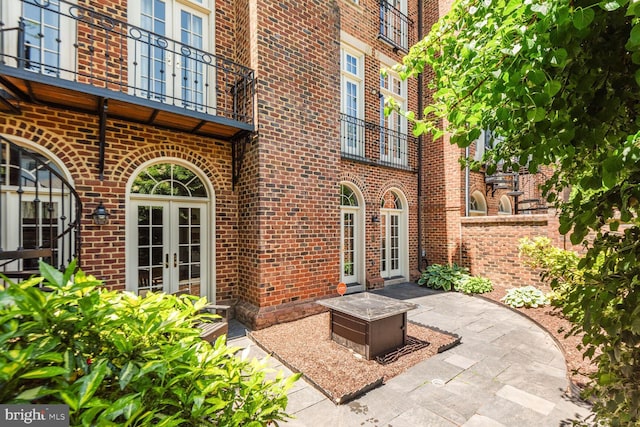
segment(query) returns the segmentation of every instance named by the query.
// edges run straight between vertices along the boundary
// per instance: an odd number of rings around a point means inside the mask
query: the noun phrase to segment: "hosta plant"
[[[264,362],[236,357],[239,348],[227,347],[222,336],[213,346],[199,338],[200,331],[193,326],[207,317],[199,312],[206,301],[195,297],[178,297],[151,293],[142,298],[130,293],[106,290],[100,282],[80,271],[73,274],[75,262],[63,273],[43,263],[40,268],[43,277],[33,278],[18,284],[0,285],[0,404],[65,404],[69,406],[71,425],[248,426],[260,426],[286,418],[287,390],[298,377],[267,379]],[[46,292],[39,288],[39,283],[47,286]]]
[[[465,279],[461,280],[456,289],[457,291],[462,292],[468,294],[479,294],[493,291],[493,285],[490,279],[478,276],[469,276]]]
[[[549,301],[546,295],[540,290],[531,285],[518,288],[512,288],[508,290],[506,294],[501,300],[512,307],[517,308],[523,307],[530,308],[535,308],[549,304]]]
[[[449,291],[456,288],[461,282],[469,276],[467,268],[461,267],[455,264],[447,265],[433,264],[427,267],[418,281],[418,285],[425,286],[435,289],[442,289],[446,291]]]

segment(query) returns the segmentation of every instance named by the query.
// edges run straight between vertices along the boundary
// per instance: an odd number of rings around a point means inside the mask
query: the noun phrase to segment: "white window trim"
[[[207,238],[202,245],[206,245],[207,257],[201,261],[203,265],[208,262],[208,270],[203,277],[208,282],[206,288],[202,288],[203,296],[207,296],[209,301],[216,302],[216,244],[215,240],[216,220],[216,193],[210,180],[204,172],[194,164],[179,158],[171,157],[162,157],[147,161],[137,167],[130,176],[126,186],[125,207],[125,257],[127,261],[137,256],[138,242],[131,237],[137,235],[136,226],[137,212],[133,212],[136,200],[154,199],[146,195],[142,195],[130,192],[136,177],[143,171],[154,164],[169,163],[186,167],[196,174],[203,182],[209,195],[209,199],[191,198],[184,197],[185,201],[191,200],[202,201],[208,204],[206,221],[211,239]],[[137,262],[125,262],[126,290],[134,292],[138,289],[138,281],[137,272]]]
[[[498,216],[499,215],[512,215],[513,213],[513,209],[512,204],[510,198],[506,195],[502,195],[499,200]],[[504,202],[502,201],[506,202],[508,209],[508,211],[501,211],[500,208],[500,204]]]
[[[346,82],[353,82],[357,84],[358,88],[358,102],[357,109],[358,113],[356,118],[363,120],[364,118],[364,65],[365,57],[364,53],[346,44],[341,44],[341,62],[340,66],[341,74],[341,112],[344,113],[346,112],[345,96]],[[347,54],[348,54],[357,58],[358,62],[357,74],[355,75],[346,71],[345,68]]]
[[[487,216],[487,203],[485,198],[483,194],[476,190],[471,194],[470,198],[469,215],[472,216]],[[474,199],[478,205],[478,209],[471,210],[471,200]]]

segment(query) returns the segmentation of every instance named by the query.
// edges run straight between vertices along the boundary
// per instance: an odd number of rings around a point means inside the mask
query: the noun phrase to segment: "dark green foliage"
[[[446,291],[449,291],[456,288],[463,279],[468,276],[468,269],[455,264],[449,265],[432,264],[426,268],[418,282],[419,285],[429,287],[435,289],[442,289]]]
[[[234,356],[238,349],[228,348],[221,338],[212,346],[199,338],[199,330],[191,326],[207,317],[199,313],[206,300],[193,297],[178,297],[162,294],[149,294],[144,298],[125,292],[108,291],[99,282],[79,271],[72,277],[74,262],[64,274],[45,264],[41,264],[42,277],[0,288],[0,403],[60,403],[70,405],[71,425],[139,425],[188,426],[193,425],[260,426],[286,417],[286,391],[297,378],[266,380],[263,362],[243,360]],[[41,281],[52,290],[46,293],[37,287]]]

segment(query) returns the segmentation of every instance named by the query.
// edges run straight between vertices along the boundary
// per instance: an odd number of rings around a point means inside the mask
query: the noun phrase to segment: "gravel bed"
[[[459,337],[426,326],[408,322],[407,335],[430,343],[426,347],[402,356],[396,361],[383,365],[375,361],[370,361],[330,339],[329,313],[322,313],[299,320],[277,325],[249,333],[250,337],[267,352],[271,354],[292,370],[301,373],[333,402],[339,404],[344,403],[398,375],[414,365],[458,343]]]

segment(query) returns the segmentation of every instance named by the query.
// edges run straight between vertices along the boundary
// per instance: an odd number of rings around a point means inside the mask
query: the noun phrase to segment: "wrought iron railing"
[[[63,269],[74,259],[78,259],[80,255],[80,227],[82,207],[80,199],[74,188],[44,156],[27,150],[0,135],[0,272],[12,277],[29,277],[38,267],[38,259],[43,259],[51,265]]]
[[[341,113],[340,118],[341,142],[341,154],[343,158],[402,169],[414,170],[416,166],[414,154],[417,148],[416,139],[408,134],[394,130]]]
[[[111,90],[191,111],[230,119],[253,125],[255,80],[253,70],[197,47],[167,37],[147,29],[132,25],[88,8],[76,5],[65,0],[19,0],[13,6],[23,11],[17,15],[17,22],[7,22],[7,17],[0,19],[0,65],[23,69],[42,75]]]
[[[380,0],[380,30],[379,37],[395,47],[404,51],[408,51],[413,42],[412,32],[413,22],[406,14],[389,3],[389,0]]]

